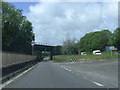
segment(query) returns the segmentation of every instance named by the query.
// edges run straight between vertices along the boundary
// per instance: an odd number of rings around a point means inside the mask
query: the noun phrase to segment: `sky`
[[[116,2],[10,2],[13,4],[18,8],[23,10],[23,16],[24,14],[31,23],[32,21],[33,31],[35,34],[35,42],[38,42],[42,44],[55,45],[62,45],[63,41],[68,39],[72,39],[75,38],[76,40],[80,40],[80,38],[84,36],[87,33],[96,31],[100,31],[106,29],[110,30],[112,33],[118,26],[118,3]]]

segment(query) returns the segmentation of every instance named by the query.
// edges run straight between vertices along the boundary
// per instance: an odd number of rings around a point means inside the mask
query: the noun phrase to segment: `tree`
[[[119,51],[120,49],[120,28],[118,28],[114,31],[113,36],[113,40],[114,46],[118,48]]]
[[[112,40],[111,42],[112,37],[112,33],[108,30],[101,30],[103,31],[92,32],[87,34],[83,37],[81,38],[79,43],[79,47],[81,51],[85,51],[90,52],[94,50],[98,49],[102,51],[104,51],[106,46],[112,45]]]
[[[62,52],[62,54],[68,54],[69,55],[73,54],[77,54],[78,50],[77,43],[75,43],[75,39],[72,40],[68,39],[69,40],[65,40],[63,43]]]
[[[32,26],[31,22],[28,21],[25,16],[22,15],[22,10],[18,9],[15,8],[15,6],[9,3],[5,2],[3,2],[2,5],[2,46],[4,47],[2,47],[4,51],[18,52],[21,53],[31,53],[31,41],[34,40],[34,35],[32,31]]]
[[[62,53],[62,49],[61,51],[62,47],[63,46],[55,46],[54,49],[54,55],[61,55]]]

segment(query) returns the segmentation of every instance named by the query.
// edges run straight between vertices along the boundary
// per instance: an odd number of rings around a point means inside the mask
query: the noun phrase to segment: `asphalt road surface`
[[[43,62],[38,63],[35,67],[30,70],[22,75],[18,78],[13,80],[9,83],[8,83],[3,87],[6,88],[112,88],[117,88],[118,86],[118,79],[117,60],[113,60],[115,61],[82,61],[78,63],[57,63],[55,64],[49,61]]]

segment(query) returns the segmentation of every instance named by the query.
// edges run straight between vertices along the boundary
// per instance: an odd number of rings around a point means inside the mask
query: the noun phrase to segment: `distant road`
[[[15,80],[5,86],[4,88],[101,88],[112,87],[116,88],[117,86],[117,77],[118,73],[116,69],[117,63],[116,59],[115,61],[93,61],[89,62],[89,61],[78,63],[72,63],[56,64],[52,63],[48,61],[49,62],[42,62],[38,63],[35,67]]]

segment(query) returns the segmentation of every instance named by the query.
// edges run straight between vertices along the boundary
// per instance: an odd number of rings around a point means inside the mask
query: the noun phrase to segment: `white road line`
[[[99,61],[103,61],[105,60],[101,60]]]
[[[67,67],[66,70],[68,70]]]
[[[99,86],[103,86],[103,85],[94,81],[93,82],[93,83]]]
[[[69,69],[68,69],[65,67],[62,66],[60,67],[68,71],[73,71]]]
[[[63,67],[63,69],[66,69],[66,67]]]
[[[1,89],[10,83],[14,81],[18,78],[22,76],[22,75],[26,73],[36,66],[37,64],[33,66],[27,70],[17,76],[12,79],[1,85],[0,84],[0,89]]]
[[[83,77],[84,79],[88,79],[89,78]]]

